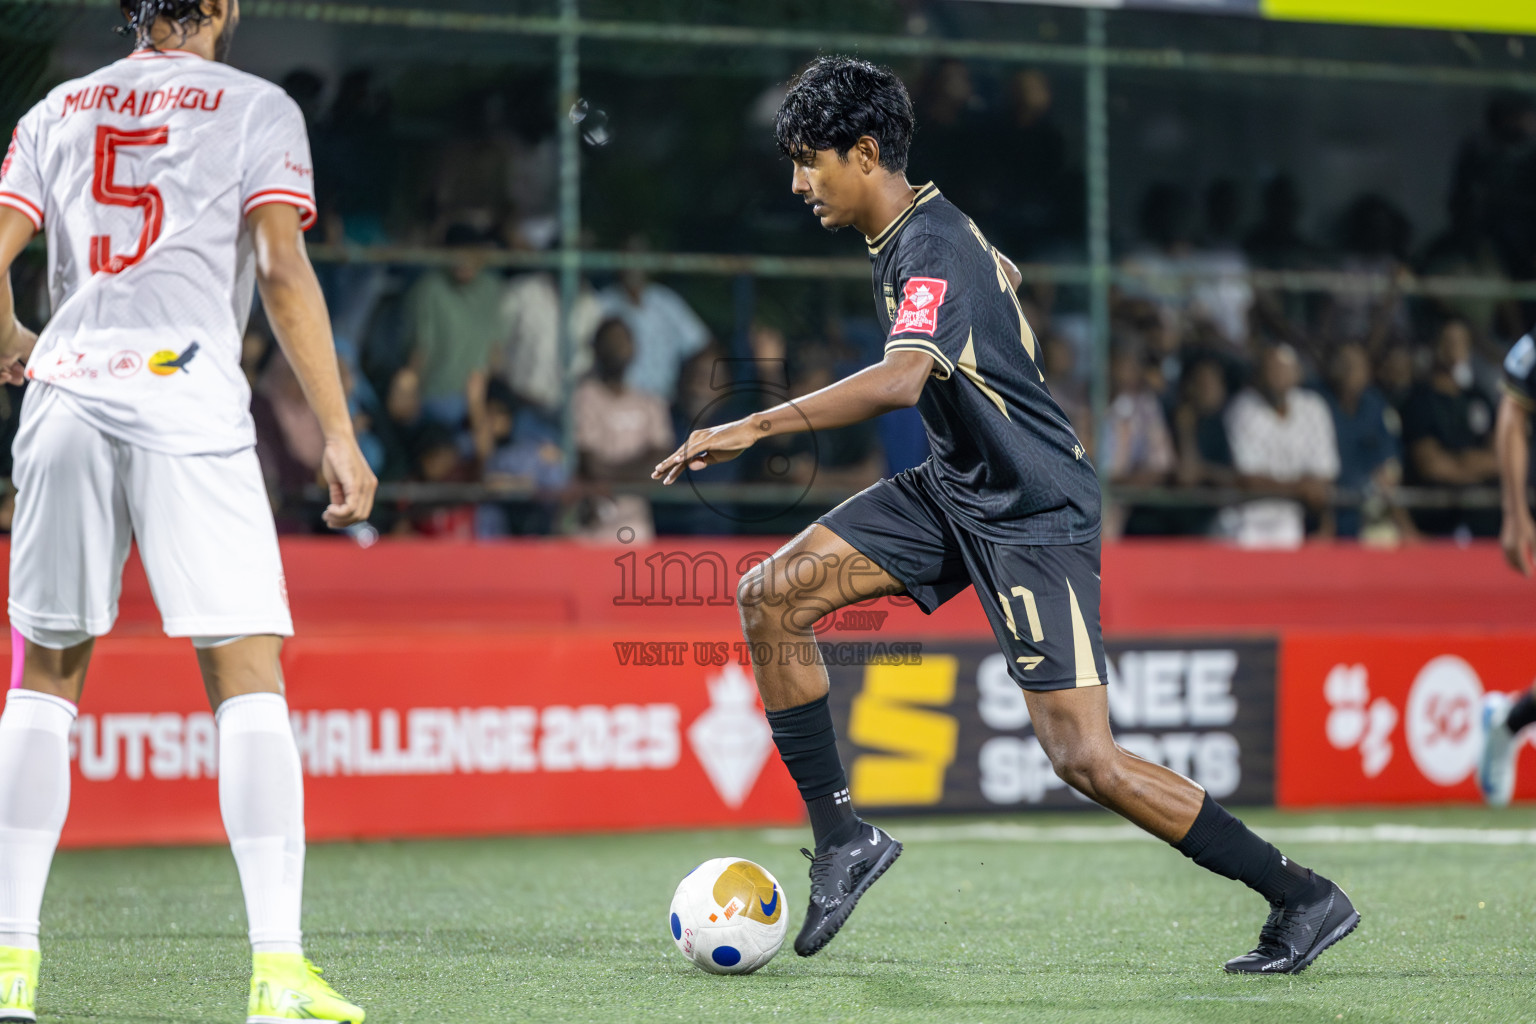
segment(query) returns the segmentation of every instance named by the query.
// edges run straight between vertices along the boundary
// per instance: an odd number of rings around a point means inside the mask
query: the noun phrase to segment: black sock
[[[1513,732],[1518,732],[1522,729],[1536,722],[1536,696],[1531,691],[1527,691],[1511,706],[1507,720],[1508,728]]]
[[[1243,882],[1273,904],[1281,901],[1292,892],[1310,884],[1313,877],[1309,870],[1283,856],[1276,848],[1255,834],[1207,794],[1197,817],[1185,837],[1173,846],[1201,866],[1229,878]]]
[[[782,759],[807,804],[817,852],[852,838],[860,823],[849,798],[846,777],[837,751],[835,734],[826,696],[795,708],[766,712],[773,738]]]

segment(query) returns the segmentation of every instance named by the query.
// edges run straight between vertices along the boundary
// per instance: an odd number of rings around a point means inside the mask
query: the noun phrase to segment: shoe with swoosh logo
[[[903,845],[877,827],[861,822],[858,832],[852,840],[815,855],[806,850],[801,851],[811,862],[810,872],[811,888],[810,903],[804,923],[794,943],[795,952],[801,956],[812,956],[828,944],[851,914],[858,900],[901,854]]]
[[[38,950],[9,946],[0,946],[0,1024],[12,1022],[36,1022],[36,995],[39,972],[40,956]]]
[[[1272,904],[1271,912],[1260,932],[1259,944],[1253,951],[1225,962],[1224,969],[1229,973],[1274,974],[1294,974],[1302,972],[1324,951],[1351,933],[1359,923],[1360,916],[1343,890],[1330,880],[1313,873],[1313,884],[1282,903]]]

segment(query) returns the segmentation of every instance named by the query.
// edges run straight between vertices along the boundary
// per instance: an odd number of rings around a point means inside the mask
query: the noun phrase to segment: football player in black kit
[[[1354,928],[1360,918],[1339,886],[1279,854],[1190,780],[1118,747],[1110,733],[1099,617],[1100,493],[1095,471],[1039,372],[1037,343],[1015,294],[1018,271],[932,183],[913,188],[904,176],[915,120],[904,84],[889,70],[847,57],[823,57],[810,64],[792,83],[775,119],[777,143],[793,165],[793,187],[826,229],[852,226],[865,236],[872,260],[875,311],[888,330],[884,360],[819,391],[738,421],[696,432],[654,472],[669,484],[682,473],[734,458],[758,440],[781,433],[838,428],[916,404],[933,453],[923,465],[879,482],[830,512],[742,578],[737,598],[744,632],[753,643],[755,676],[779,752],[805,798],[815,839],[809,912],[795,942],[796,953],[812,956],[830,941],[865,891],[900,856],[901,844],[854,813],[827,706],[828,674],[814,659],[778,656],[814,644],[813,623],[830,611],[877,596],[907,594],[927,612],[973,585],[1025,697],[1038,738],[1061,779],[1211,870],[1249,885],[1271,904],[1256,950],[1226,962],[1228,972],[1296,973]]]

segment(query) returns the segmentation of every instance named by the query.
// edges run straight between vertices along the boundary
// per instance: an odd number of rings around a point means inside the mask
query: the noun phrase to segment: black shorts
[[[817,520],[904,585],[907,592],[927,614],[973,584],[1017,682],[1026,690],[1045,691],[1103,684],[1107,679],[1100,621],[1100,539],[1074,544],[1035,546],[998,542],[969,531],[932,497],[925,465],[876,483]]]

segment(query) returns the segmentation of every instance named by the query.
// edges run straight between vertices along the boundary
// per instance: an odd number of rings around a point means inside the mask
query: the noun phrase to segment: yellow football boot
[[[37,950],[5,946],[0,946],[0,1022],[36,1022],[36,993],[39,971],[40,955]]]
[[[342,997],[321,978],[321,970],[301,954],[273,953],[254,953],[253,972],[250,988],[247,1024],[269,1024],[298,1019],[305,1019],[362,1024],[365,1015],[363,1010]]]

